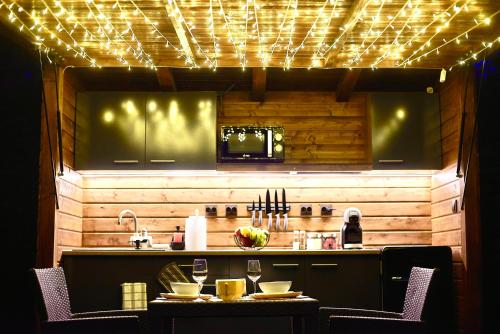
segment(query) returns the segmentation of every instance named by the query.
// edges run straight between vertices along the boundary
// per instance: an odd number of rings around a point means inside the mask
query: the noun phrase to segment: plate
[[[283,298],[295,298],[301,295],[302,295],[302,291],[296,291],[298,292],[291,291],[287,291],[289,292],[281,293],[271,293],[273,294],[259,293],[251,294],[250,296],[255,299],[264,299]]]
[[[181,295],[173,293],[160,293],[160,296],[167,299],[175,299],[190,300],[194,300],[198,298],[198,295]],[[204,300],[208,300],[214,296],[210,294],[202,294],[201,293],[200,298]]]

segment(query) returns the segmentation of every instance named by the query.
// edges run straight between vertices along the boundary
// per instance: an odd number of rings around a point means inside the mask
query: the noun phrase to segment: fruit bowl
[[[236,230],[233,236],[234,241],[237,246],[244,250],[258,250],[264,248],[268,243],[270,239],[270,235],[268,231],[264,229],[256,228],[252,226],[245,227],[241,227]]]

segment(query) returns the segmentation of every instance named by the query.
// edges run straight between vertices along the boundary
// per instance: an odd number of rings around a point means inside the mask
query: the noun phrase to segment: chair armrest
[[[402,318],[402,314],[398,313],[382,311],[374,310],[343,308],[321,307],[319,310],[319,325],[321,334],[326,334],[329,332],[329,328],[330,316],[334,315],[339,316],[359,316],[366,317],[389,318],[393,318],[397,319]]]
[[[349,316],[330,316],[330,333],[354,334],[355,333],[387,334],[422,334],[426,333],[426,327],[424,321],[391,318],[361,317]]]
[[[138,319],[136,316],[117,316],[115,317],[103,317],[83,318],[43,322],[42,327],[44,334],[59,334],[68,333],[77,334],[81,333],[104,334],[118,333],[123,334],[136,334],[140,333]]]
[[[146,310],[107,310],[105,311],[98,311],[78,313],[74,313],[70,316],[74,319],[85,318],[103,317],[122,316],[139,316],[139,317],[148,315]]]

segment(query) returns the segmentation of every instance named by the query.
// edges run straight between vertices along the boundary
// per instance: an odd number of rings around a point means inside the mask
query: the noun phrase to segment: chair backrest
[[[47,268],[45,269],[33,269],[37,281],[39,286],[43,303],[45,314],[41,315],[47,319],[41,319],[49,321],[70,319],[71,315],[71,311],[70,304],[64,272],[62,268]]]
[[[437,269],[432,269],[417,267],[413,267],[409,279],[403,309],[403,318],[413,320],[421,320],[424,313],[424,309],[428,301],[429,291],[434,276]]]

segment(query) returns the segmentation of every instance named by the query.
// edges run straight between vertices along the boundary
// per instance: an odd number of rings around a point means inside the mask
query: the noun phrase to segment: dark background
[[[38,170],[40,135],[41,78],[38,62],[38,53],[33,45],[23,45],[14,40],[13,34],[0,25],[0,129],[2,148],[0,167],[2,198],[0,206],[0,230],[2,250],[2,264],[1,276],[3,282],[0,293],[3,305],[1,333],[33,333],[33,306],[29,269],[35,266],[38,186]]]

